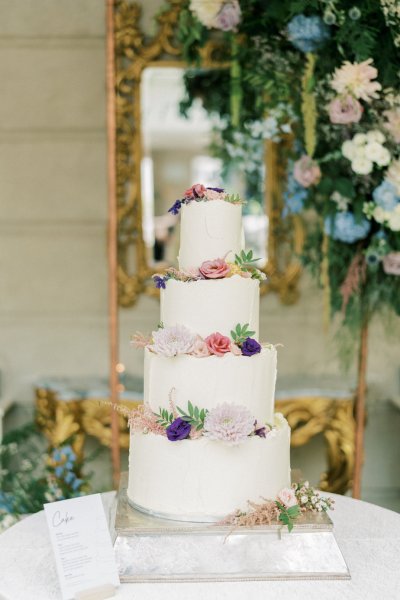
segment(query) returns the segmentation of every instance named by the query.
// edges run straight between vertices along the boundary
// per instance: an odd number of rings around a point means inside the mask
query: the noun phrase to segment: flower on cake
[[[152,351],[167,357],[171,357],[180,354],[187,354],[191,353],[196,341],[196,335],[192,333],[189,329],[182,325],[177,325],[175,326],[162,328],[152,332],[152,343],[147,347]]]
[[[213,440],[222,441],[230,445],[236,445],[246,440],[248,436],[254,432],[254,418],[247,407],[243,406],[224,403],[210,410],[207,414],[204,423],[204,435]]]
[[[341,67],[335,70],[331,83],[331,87],[339,94],[345,95],[350,94],[357,99],[361,99],[368,103],[373,99],[379,98],[378,92],[382,89],[381,83],[372,80],[377,78],[378,73],[377,69],[372,66],[372,60],[371,58],[359,63],[352,63],[345,61]]]
[[[200,184],[194,184],[189,188],[185,191],[184,196],[185,200],[194,200],[205,197],[206,188],[204,185]]]
[[[166,434],[169,441],[177,441],[182,440],[188,438],[191,432],[191,425],[185,420],[178,416],[169,426],[166,427]]]
[[[231,341],[229,337],[225,336],[218,332],[216,332],[204,338],[210,353],[220,357],[227,353],[231,351]]]
[[[199,336],[197,336],[191,352],[191,356],[192,355],[199,358],[207,357],[211,355],[210,351],[207,344],[205,340]]]
[[[253,355],[261,352],[261,346],[255,339],[248,337],[247,337],[245,341],[242,343],[241,348],[242,355],[247,356],[253,356]]]
[[[203,262],[199,269],[201,275],[206,279],[218,279],[226,277],[229,272],[230,274],[230,267],[222,257],[217,259]]]
[[[278,501],[283,504],[286,508],[290,508],[291,506],[295,506],[298,504],[294,490],[290,488],[283,488],[279,493],[277,497]]]
[[[174,203],[167,211],[174,215],[178,215],[183,205],[187,205],[193,202],[222,200],[234,205],[243,204],[243,203],[238,195],[231,195],[225,192],[223,188],[215,187],[207,187],[199,183],[193,185],[185,191],[182,199],[177,199]]]

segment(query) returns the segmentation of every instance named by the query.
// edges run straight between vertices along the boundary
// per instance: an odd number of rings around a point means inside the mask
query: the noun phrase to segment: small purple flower
[[[169,441],[177,441],[185,439],[188,437],[191,431],[191,425],[186,421],[180,417],[177,417],[166,429],[167,437]]]
[[[256,421],[255,420],[254,427],[254,435],[258,436],[262,438],[266,438],[268,431],[269,433],[269,427],[267,430],[267,427],[261,423],[259,423]]]
[[[173,214],[174,215],[178,215],[182,205],[182,201],[178,199],[175,202],[172,206],[168,211],[168,212]]]
[[[167,278],[159,276],[160,275],[155,275],[153,278],[156,288],[161,289],[161,288],[164,289],[166,288],[166,284]]]
[[[207,187],[208,190],[210,190],[220,193],[224,192],[224,188],[214,187]]]
[[[247,356],[253,356],[253,355],[261,352],[261,346],[255,339],[248,337],[243,343],[241,346],[242,354],[242,355]]]

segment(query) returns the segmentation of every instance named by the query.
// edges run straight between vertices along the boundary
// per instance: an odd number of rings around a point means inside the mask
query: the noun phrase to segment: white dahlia
[[[168,357],[171,357],[180,354],[188,354],[192,351],[196,341],[196,335],[192,333],[189,329],[182,325],[177,325],[175,326],[162,328],[157,331],[152,332],[153,343],[147,347],[155,353]]]
[[[209,28],[215,27],[215,21],[218,14],[223,4],[223,0],[190,0],[190,9],[196,16],[201,23],[205,26]]]
[[[217,440],[222,441],[230,445],[236,445],[246,440],[249,435],[254,432],[255,424],[256,420],[245,406],[236,405],[225,403],[210,410],[207,414],[204,424],[204,435],[213,440]]]

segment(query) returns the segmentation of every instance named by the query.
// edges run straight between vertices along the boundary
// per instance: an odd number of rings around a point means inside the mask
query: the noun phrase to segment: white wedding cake
[[[199,184],[187,190],[183,199],[176,201],[170,211],[175,214],[181,213],[181,234],[178,269],[168,269],[166,274],[154,276],[156,285],[161,288],[161,324],[148,338],[138,333],[134,338],[135,345],[144,347],[144,405],[131,416],[128,499],[132,506],[153,515],[172,519],[205,522],[218,520],[237,509],[246,510],[248,500],[257,501],[261,498],[275,498],[281,489],[290,487],[290,428],[282,415],[274,413],[277,352],[273,345],[259,343],[259,289],[263,274],[254,267],[252,252],[245,253],[240,199],[217,188],[206,188]]]

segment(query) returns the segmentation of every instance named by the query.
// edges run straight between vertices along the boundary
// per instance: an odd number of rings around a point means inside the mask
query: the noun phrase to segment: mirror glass
[[[150,266],[159,270],[169,265],[177,266],[176,258],[179,244],[179,217],[169,214],[168,210],[175,200],[182,197],[184,190],[194,183],[200,182],[207,186],[219,186],[239,194],[244,199],[248,201],[246,179],[240,169],[230,169],[226,176],[222,175],[222,161],[212,156],[209,149],[213,139],[221,125],[219,115],[212,116],[204,110],[200,99],[195,100],[185,117],[180,112],[180,103],[185,96],[184,77],[185,71],[182,67],[147,67],[143,72],[141,84],[142,146],[141,179],[142,184],[143,232]],[[268,221],[263,204],[263,198],[249,200],[243,207],[246,248],[253,249],[254,255],[260,258],[258,266],[264,266],[266,259]]]

